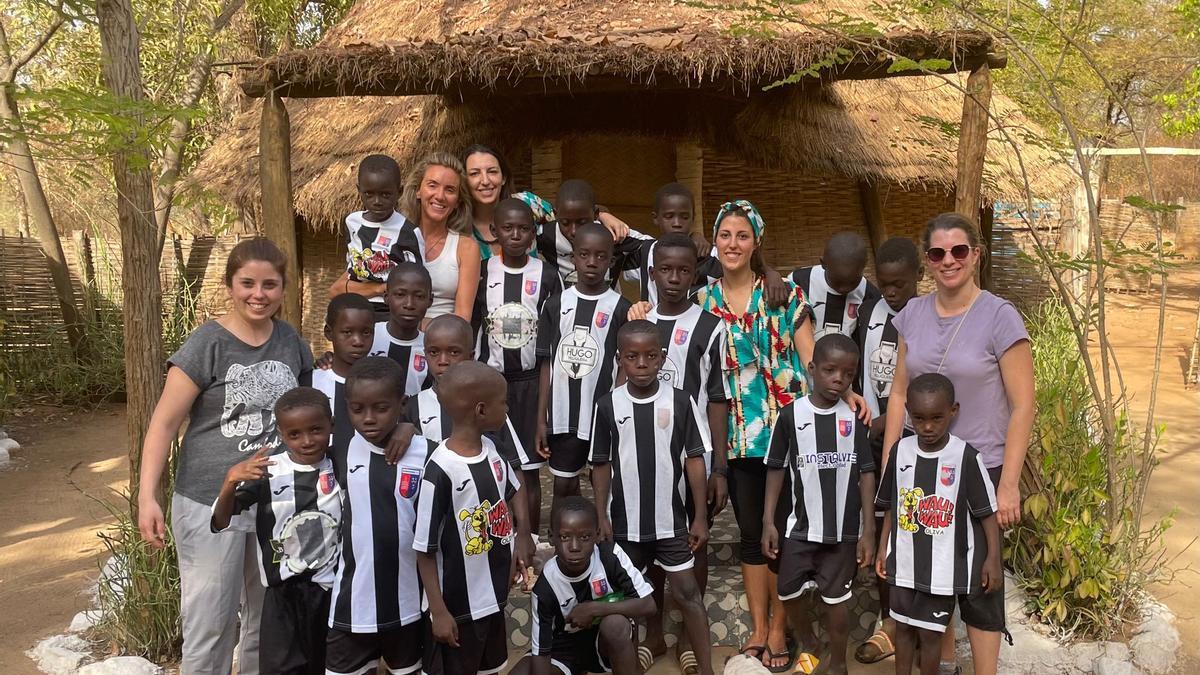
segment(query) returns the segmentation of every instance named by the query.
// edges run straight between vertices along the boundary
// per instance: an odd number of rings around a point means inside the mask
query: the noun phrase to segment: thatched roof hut
[[[1036,195],[1053,198],[1070,187],[1072,176],[1055,152],[1024,139],[1041,135],[1010,100],[990,92],[989,68],[1005,64],[986,35],[970,32],[937,33],[871,16],[866,1],[798,4],[795,21],[758,24],[754,31],[730,31],[750,19],[741,10],[704,8],[670,0],[561,0],[535,4],[516,0],[360,0],[316,48],[290,52],[254,64],[241,72],[242,90],[265,101],[234,119],[233,128],[210,149],[192,179],[253,213],[261,213],[265,227],[276,239],[292,227],[293,210],[310,226],[301,230],[305,275],[320,297],[316,268],[337,272],[342,249],[331,241],[346,213],[356,208],[354,177],[358,159],[372,152],[389,152],[404,164],[433,148],[457,149],[475,141],[494,144],[509,156],[513,184],[552,198],[563,177],[591,179],[602,201],[634,226],[646,228],[652,193],[662,183],[677,179],[694,187],[703,218],[728,197],[747,197],[759,204],[771,226],[768,253],[779,268],[813,261],[829,232],[860,228],[876,242],[886,234],[912,234],[931,214],[956,208],[975,216],[986,202],[1024,195],[1028,175]],[[901,55],[956,75],[893,77],[914,71],[887,72]],[[825,26],[867,20],[884,29],[848,37]],[[809,68],[819,76],[765,92],[765,86]],[[991,120],[975,102],[990,103]],[[964,106],[964,89],[976,92]]]

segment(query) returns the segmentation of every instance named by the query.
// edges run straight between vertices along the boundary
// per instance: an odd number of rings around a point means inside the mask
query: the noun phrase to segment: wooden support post
[[[872,260],[877,264],[874,258],[880,247],[887,238],[887,232],[883,217],[880,194],[877,186],[867,181],[859,181],[859,188],[860,200],[864,216],[864,223],[868,234]]]
[[[988,113],[992,90],[989,66],[985,63],[972,71],[967,80],[962,113],[959,143],[957,151],[957,174],[955,208],[956,212],[974,221],[978,218],[981,201],[982,180],[989,124]]]
[[[542,198],[553,203],[556,199],[557,190],[563,180],[563,152],[562,142],[557,140],[537,141],[532,148],[531,159],[532,168],[531,185],[533,192]]]
[[[994,249],[993,245],[993,231],[994,217],[993,204],[988,201],[978,212],[981,239],[987,252],[980,261],[978,282],[980,287],[985,290],[992,290],[992,267],[993,257],[991,253]]]
[[[712,235],[708,230],[708,224],[702,215],[703,197],[703,149],[698,143],[689,141],[677,142],[675,147],[676,161],[676,169],[675,173],[676,181],[687,187],[692,192],[694,202],[692,224],[692,231],[702,235],[707,239]],[[707,251],[701,253],[707,254]]]
[[[288,113],[281,97],[273,92],[264,97],[260,133],[260,176],[262,196],[262,212],[263,234],[278,246],[287,260],[289,277],[281,317],[300,330],[302,317],[300,280],[303,276],[299,260],[291,186],[290,145],[290,130]]]

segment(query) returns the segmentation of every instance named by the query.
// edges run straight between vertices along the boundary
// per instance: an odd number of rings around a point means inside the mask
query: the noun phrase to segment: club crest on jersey
[[[595,324],[597,328],[603,328],[607,326],[609,318],[609,314],[604,312],[597,311],[595,317]]]
[[[427,363],[425,357],[419,354],[413,356],[412,366],[415,372],[423,372],[426,368]]]
[[[502,482],[504,481],[505,473],[502,461],[498,459],[492,461],[492,468],[497,481]]]
[[[853,420],[838,420],[838,428],[839,434],[843,437],[850,437],[853,431]]]
[[[318,480],[318,485],[322,494],[328,495],[332,493],[336,486],[336,479],[331,471],[320,473]]]
[[[525,281],[524,290],[526,295],[536,295],[538,290],[538,281],[536,280],[530,279]]]
[[[415,496],[418,492],[422,471],[421,469],[411,468],[403,468],[400,473],[398,487],[398,494],[402,497],[409,499]]]
[[[606,578],[591,579],[591,588],[593,597],[598,598],[605,596],[610,592],[610,588]]]
[[[375,243],[383,247],[388,247],[392,244],[392,240],[389,236],[380,235],[376,238]]]
[[[846,309],[847,316],[851,319],[856,319],[858,315],[859,303],[848,303]]]
[[[689,331],[684,329],[678,328],[674,332],[673,342],[677,345],[683,345],[687,342]]]
[[[661,407],[656,410],[656,421],[659,428],[666,429],[670,426],[673,411],[667,407]]]
[[[954,484],[956,477],[956,466],[942,466],[940,473],[940,483],[944,486],[950,487]]]

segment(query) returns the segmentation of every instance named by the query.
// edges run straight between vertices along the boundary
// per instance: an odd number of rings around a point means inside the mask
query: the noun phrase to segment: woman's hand
[[[652,307],[648,301],[640,301],[632,305],[628,311],[628,321],[641,320],[645,320]]]
[[[1021,519],[1021,507],[1019,485],[1009,485],[1002,481],[997,490],[997,503],[998,507],[997,522],[1001,529],[1007,529],[1019,523]]]
[[[870,427],[872,422],[872,413],[864,398],[852,390],[848,390],[843,396],[843,399],[857,415],[864,425]]]
[[[162,549],[166,546],[165,537],[165,518],[161,507],[154,495],[139,497],[138,516],[138,526],[142,537],[153,549]]]

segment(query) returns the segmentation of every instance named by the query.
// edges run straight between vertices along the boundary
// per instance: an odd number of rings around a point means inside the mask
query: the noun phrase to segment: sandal
[[[768,646],[765,651],[766,656],[768,663],[763,664],[771,673],[782,673],[787,672],[792,668],[793,662],[793,653],[789,648],[781,652],[775,652]],[[786,663],[779,665],[769,665],[769,663],[781,658],[786,658]]]
[[[859,663],[868,664],[873,664],[893,656],[896,651],[891,637],[880,627],[865,641],[859,645],[855,652],[855,658]]]
[[[805,675],[811,675],[816,670],[821,661],[814,654],[807,652],[802,652],[795,658],[795,666],[794,673],[801,673]]]
[[[642,672],[648,671],[655,661],[655,657],[651,651],[650,648],[640,644],[637,649],[637,654],[640,668]]]
[[[683,675],[697,675],[699,672],[699,666],[694,651],[689,649],[678,654],[678,662]]]
[[[766,650],[766,645],[754,645],[746,644],[739,652],[740,654],[748,656],[753,659],[761,661],[762,656]]]

